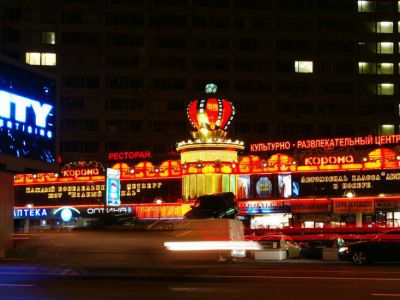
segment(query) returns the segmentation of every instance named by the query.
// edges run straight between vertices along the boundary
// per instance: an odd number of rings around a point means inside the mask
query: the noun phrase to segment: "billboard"
[[[104,205],[104,200],[106,197],[106,185],[104,180],[92,181],[88,181],[81,182],[60,182],[36,184],[14,185],[15,197],[15,206],[24,206],[28,203],[32,203],[35,206],[64,206],[87,205]],[[182,184],[180,179],[166,179],[162,180],[127,180],[121,181],[120,200],[121,204],[134,203],[151,203],[157,198],[162,198],[163,202],[174,202],[181,197]]]
[[[298,182],[299,186],[299,197],[316,196],[343,196],[350,191],[354,193],[358,196],[364,196],[384,194],[394,194],[398,193],[400,181],[400,170],[384,170],[365,171],[361,172],[357,171],[349,172],[325,172],[315,173],[293,174],[294,182]]]
[[[120,206],[121,204],[120,189],[121,191],[120,174],[120,170],[113,169],[109,168],[107,168],[106,190],[106,205],[109,206]]]
[[[0,153],[19,158],[24,158],[36,160],[52,164],[56,162],[56,100],[57,94],[56,80],[54,79],[4,61],[0,59]]]
[[[248,175],[238,176],[238,185],[237,198],[240,199],[246,199],[250,197],[250,176]]]

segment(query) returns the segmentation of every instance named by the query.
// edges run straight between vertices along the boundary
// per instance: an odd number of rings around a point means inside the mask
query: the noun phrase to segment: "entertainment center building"
[[[215,85],[209,83],[206,88],[208,96],[189,103],[187,113],[193,128],[193,139],[177,143],[177,150],[181,156],[180,160],[166,160],[156,165],[146,159],[135,163],[129,157],[148,157],[148,152],[126,152],[109,154],[111,159],[128,158],[121,162],[107,162],[109,167],[119,171],[121,184],[120,205],[109,207],[105,201],[106,182],[105,169],[99,161],[69,163],[58,173],[25,174],[17,175],[14,182],[16,195],[14,215],[17,219],[31,220],[38,230],[42,227],[84,225],[96,216],[111,213],[134,215],[139,219],[181,219],[190,208],[193,199],[201,195],[219,192],[234,192],[239,202],[239,215],[251,229],[292,227],[305,228],[334,228],[350,226],[359,227],[400,227],[400,135],[390,135],[291,140],[249,144],[250,155],[243,153],[245,143],[227,138],[227,131],[236,110],[228,100],[214,97]],[[64,210],[68,210],[69,219],[61,222],[57,213]]]

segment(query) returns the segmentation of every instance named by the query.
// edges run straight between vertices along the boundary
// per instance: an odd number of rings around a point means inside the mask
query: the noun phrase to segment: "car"
[[[345,244],[344,240],[339,235],[335,234],[309,234],[311,235],[292,236],[293,240],[296,241],[301,248],[300,257],[308,259],[323,259],[323,253],[324,249],[331,248],[335,248],[337,249],[341,247]]]
[[[277,249],[279,248],[287,251],[287,258],[300,258],[300,252],[301,248],[297,244],[291,237],[284,234],[277,234],[267,234],[259,236],[255,236],[251,235],[245,237],[245,240],[258,242],[261,245],[262,249]]]
[[[218,193],[207,195],[201,196],[196,199],[195,203],[192,207],[192,209],[185,214],[184,218],[189,219],[206,219],[210,218],[219,219],[237,219],[238,213],[238,205],[235,196],[232,192],[226,192],[224,193]]]
[[[374,238],[367,240],[346,244],[343,247],[339,248],[338,255],[340,260],[350,261],[357,265],[361,265],[370,264],[376,262],[400,262],[400,230],[392,230],[384,233],[376,234]]]

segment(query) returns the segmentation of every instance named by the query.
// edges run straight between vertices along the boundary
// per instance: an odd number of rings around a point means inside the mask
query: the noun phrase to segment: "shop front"
[[[246,201],[239,201],[239,213],[240,217],[244,220],[247,227],[251,229],[281,229],[290,226],[292,221],[292,216],[290,212],[290,207],[287,202],[280,200],[248,200]]]

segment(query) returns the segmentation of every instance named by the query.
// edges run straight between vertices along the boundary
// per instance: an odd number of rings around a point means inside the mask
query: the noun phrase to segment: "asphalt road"
[[[116,232],[86,232],[50,233],[27,235],[16,235],[15,244],[17,251],[36,254],[22,261],[10,260],[0,261],[0,299],[185,299],[241,299],[255,300],[260,299],[341,299],[400,299],[400,265],[389,265],[355,266],[347,262],[329,262],[305,260],[295,260],[279,262],[257,262],[250,258],[224,263],[218,262],[219,253],[208,252],[184,253],[167,251],[163,245],[164,241],[172,241],[181,237],[183,233],[171,232]]]
[[[325,263],[319,262],[275,263],[236,262],[230,263],[188,264],[166,268],[128,268],[124,269],[100,268],[73,268],[66,266],[43,266],[25,263],[0,263],[0,299],[222,299],[359,299],[400,299],[400,265],[381,265],[361,267],[354,266],[349,263]]]

